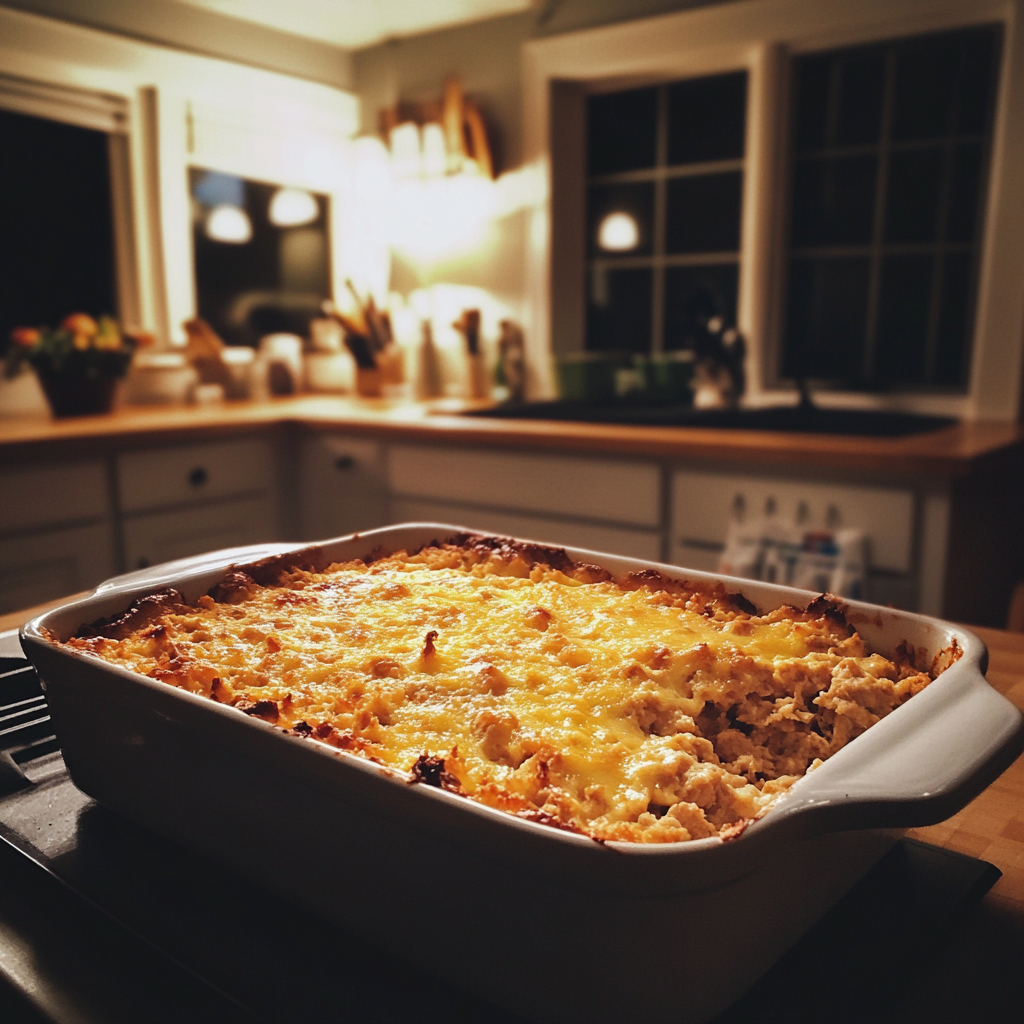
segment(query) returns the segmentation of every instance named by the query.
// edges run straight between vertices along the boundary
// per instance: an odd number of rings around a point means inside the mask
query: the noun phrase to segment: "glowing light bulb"
[[[210,212],[205,225],[205,233],[211,240],[233,244],[243,244],[249,242],[252,237],[252,224],[246,212],[237,206],[229,204],[218,204]]]
[[[271,223],[280,227],[299,226],[316,220],[319,215],[319,205],[313,195],[306,191],[293,188],[282,188],[275,193],[270,203],[268,215]]]
[[[600,223],[598,231],[598,243],[601,248],[607,251],[627,251],[636,248],[639,243],[639,230],[637,222],[632,215],[621,211],[611,213],[605,216]]]

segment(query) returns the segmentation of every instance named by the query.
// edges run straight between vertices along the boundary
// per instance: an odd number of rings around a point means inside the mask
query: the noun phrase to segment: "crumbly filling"
[[[938,670],[920,671],[905,647],[890,659],[869,650],[833,600],[822,597],[803,610],[786,607],[762,615],[723,589],[698,586],[645,571],[617,581],[599,568],[570,562],[561,551],[488,538],[466,537],[420,550],[327,566],[267,564],[232,573],[193,607],[172,590],[142,600],[118,620],[85,627],[66,645],[261,718],[290,731],[408,773],[410,781],[440,786],[504,811],[603,840],[670,842],[737,834],[781,798],[795,781],[929,683]]]

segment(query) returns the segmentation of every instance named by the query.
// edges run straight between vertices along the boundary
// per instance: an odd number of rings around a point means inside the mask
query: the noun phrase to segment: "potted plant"
[[[126,374],[136,347],[134,339],[123,335],[113,317],[101,316],[98,321],[83,313],[72,313],[55,329],[44,327],[19,327],[12,330],[6,356],[5,376],[13,379],[27,363],[34,369],[55,417],[97,414],[111,411],[116,382]]]

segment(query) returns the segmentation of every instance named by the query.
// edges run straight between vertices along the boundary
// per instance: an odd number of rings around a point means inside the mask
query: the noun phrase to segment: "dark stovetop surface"
[[[929,416],[898,412],[791,406],[732,409],[696,409],[687,404],[652,404],[634,400],[621,399],[601,402],[577,401],[550,401],[500,406],[462,413],[468,416],[533,419],[625,425],[704,427],[722,429],[740,429],[870,437],[903,437],[951,426],[957,421],[949,417]]]
[[[257,887],[229,869],[206,860],[119,817],[80,792],[70,780],[49,729],[45,702],[28,662],[0,657],[0,840],[0,1016],[5,1020],[315,1021],[468,1022],[514,1021],[511,1015],[430,977],[415,966],[417,936],[410,936],[408,961],[401,961]],[[990,864],[904,839],[752,989],[716,1022],[817,1020],[824,1013],[835,1023],[874,1019],[911,1020],[898,1011],[917,991],[928,991],[934,956],[1000,873]],[[737,955],[756,947],[756,937],[737,936]],[[451,943],[457,956],[457,936],[430,937]],[[502,935],[496,921],[496,943],[518,939]]]

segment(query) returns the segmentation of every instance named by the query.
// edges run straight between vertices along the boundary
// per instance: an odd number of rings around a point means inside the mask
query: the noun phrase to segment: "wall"
[[[353,84],[350,54],[335,46],[168,0],[3,0],[5,6],[187,51],[221,58],[347,89]]]

